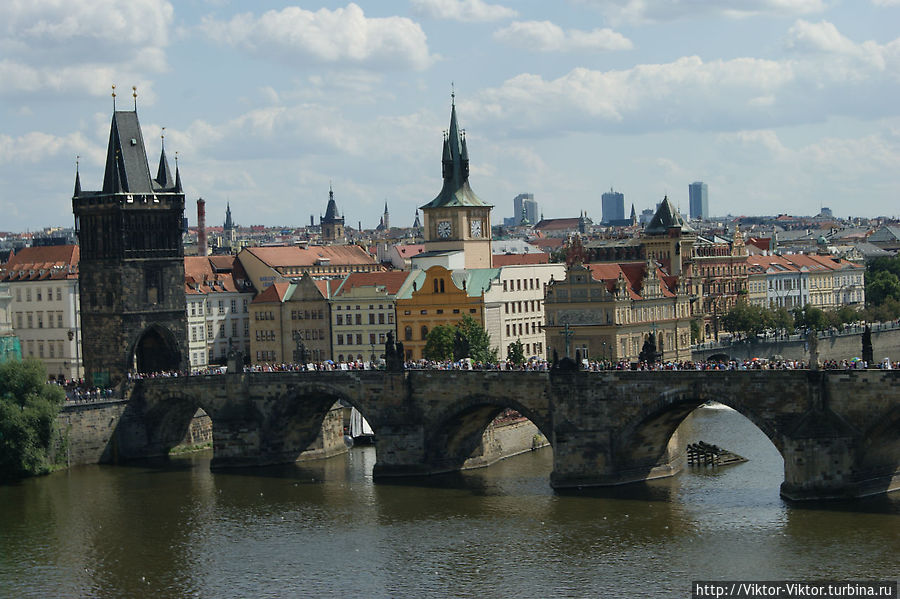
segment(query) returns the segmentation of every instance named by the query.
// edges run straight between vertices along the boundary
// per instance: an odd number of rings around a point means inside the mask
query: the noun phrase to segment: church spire
[[[176,151],[175,161],[176,165],[175,184],[175,193],[182,193],[182,185],[179,167],[178,162],[178,155]]]
[[[80,158],[78,155],[76,158],[76,177],[73,196],[78,197],[81,193],[81,185],[80,181],[79,164]]]
[[[162,128],[162,132],[161,136],[162,144],[161,152],[156,180],[157,184],[163,189],[170,189],[174,183],[166,156],[164,144],[164,138],[165,128]]]
[[[229,231],[233,229],[233,225],[232,216],[230,208],[230,202],[227,202],[225,222],[224,223],[224,230]]]

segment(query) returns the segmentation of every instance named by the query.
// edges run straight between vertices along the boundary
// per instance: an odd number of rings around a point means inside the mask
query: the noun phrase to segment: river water
[[[210,473],[208,452],[149,465],[84,467],[0,488],[0,597],[690,597],[691,580],[863,580],[897,580],[900,564],[900,493],[847,503],[794,506],[778,498],[783,469],[780,455],[759,430],[731,409],[699,408],[694,414],[692,439],[715,443],[750,459],[747,463],[718,469],[690,469],[671,479],[604,491],[558,493],[549,487],[553,451],[547,448],[509,459],[488,468],[447,476],[373,484],[374,448],[355,448],[347,455],[315,463],[223,473]]]

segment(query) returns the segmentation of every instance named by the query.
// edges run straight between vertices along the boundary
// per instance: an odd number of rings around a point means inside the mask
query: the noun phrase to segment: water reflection
[[[554,492],[549,485],[553,451],[545,449],[506,460],[488,468],[443,476],[373,484],[374,449],[368,446],[329,460],[276,467],[210,473],[208,453],[127,467],[86,467],[0,489],[0,596],[163,597],[204,596],[220,597],[325,595],[388,597],[401,596],[523,597],[604,595],[685,596],[693,579],[852,578],[896,577],[900,499],[895,495],[845,504],[789,505],[778,497],[784,465],[775,447],[743,417],[732,411],[699,409],[692,418],[692,439],[718,444],[750,459],[747,463],[720,469],[696,468],[670,479],[609,489]]]

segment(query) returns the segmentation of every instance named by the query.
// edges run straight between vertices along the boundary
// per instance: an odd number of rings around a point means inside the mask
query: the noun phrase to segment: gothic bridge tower
[[[80,247],[80,299],[85,377],[94,384],[118,384],[130,371],[147,372],[187,368],[186,308],[184,289],[184,262],[181,235],[185,199],[177,164],[174,178],[162,147],[156,178],[151,177],[140,125],[136,111],[113,111],[102,190],[83,192],[77,172],[72,205]]]

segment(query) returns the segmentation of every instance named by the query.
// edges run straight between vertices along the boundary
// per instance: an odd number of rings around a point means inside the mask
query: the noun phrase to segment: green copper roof
[[[420,208],[424,209],[431,208],[468,206],[491,207],[479,198],[472,190],[468,183],[469,169],[469,163],[467,147],[464,132],[461,132],[458,126],[455,103],[452,104],[450,128],[444,139],[442,156],[443,172],[443,186],[440,193],[429,203]]]

